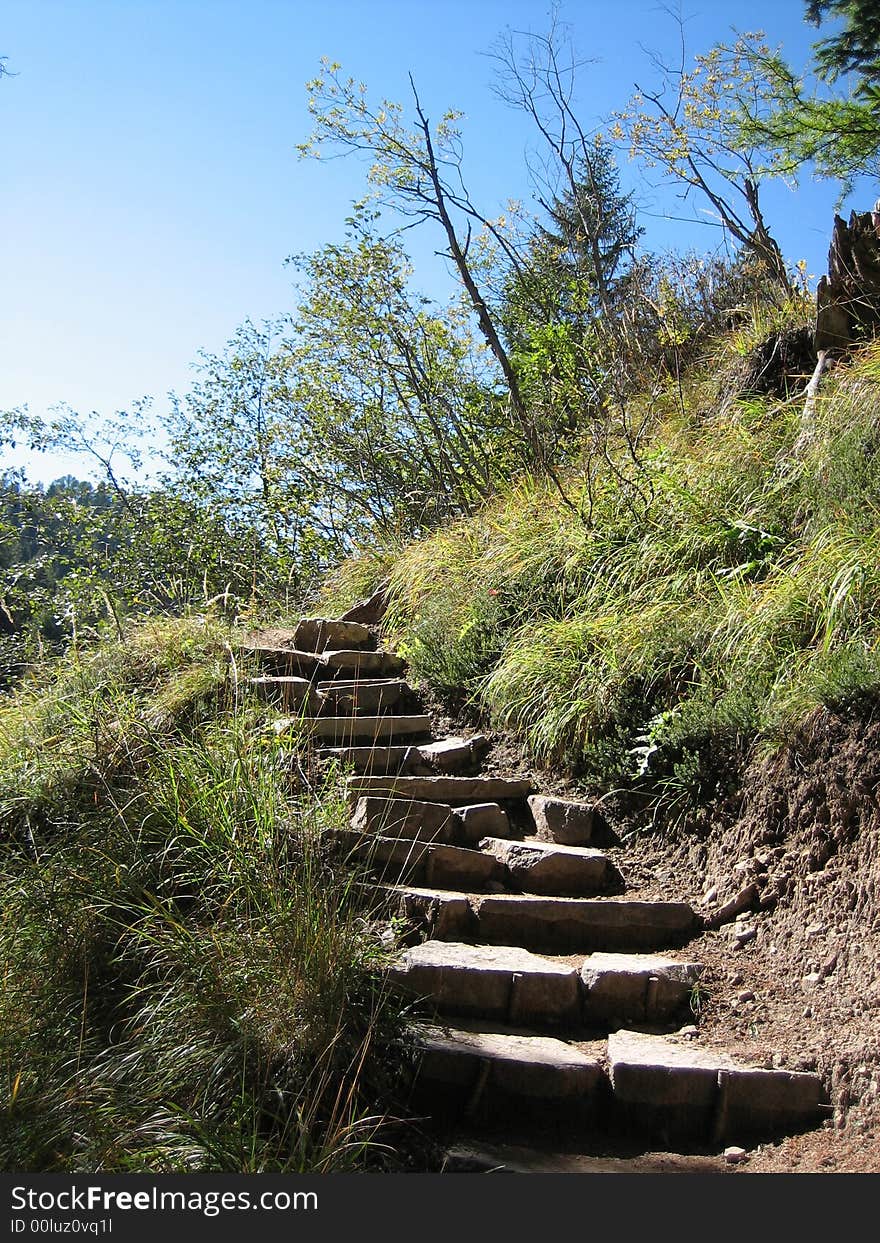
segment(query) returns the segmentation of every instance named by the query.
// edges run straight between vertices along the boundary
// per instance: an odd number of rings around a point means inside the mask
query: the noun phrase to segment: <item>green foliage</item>
[[[739,143],[763,152],[762,167],[794,180],[807,165],[815,176],[841,181],[841,200],[851,191],[857,176],[878,177],[880,142],[880,89],[877,84],[878,54],[873,0],[865,6],[858,0],[833,0],[830,10],[847,14],[851,22],[844,31],[817,44],[814,71],[798,72],[789,65],[779,49],[773,50],[754,40],[743,49],[749,70],[766,82],[766,94],[759,107],[746,98],[739,100],[736,116]],[[837,77],[851,70],[863,73],[852,91],[833,87]],[[808,17],[818,22],[827,4],[808,5]]]
[[[152,622],[82,658],[67,657],[44,683],[11,696],[0,715],[0,822],[6,832],[0,874],[0,954],[4,983],[0,1006],[0,1166],[36,1170],[188,1171],[317,1171],[366,1168],[393,1159],[383,1112],[394,1085],[388,1054],[399,1036],[396,1013],[378,981],[379,948],[366,928],[370,910],[358,878],[329,857],[325,830],[345,823],[345,803],[335,782],[320,782],[303,773],[293,786],[290,753],[261,723],[263,710],[243,695],[224,632],[212,624]]]
[[[399,242],[378,238],[364,217],[351,221],[346,241],[293,260],[305,283],[291,334],[284,347],[298,444],[287,460],[287,473],[310,470],[318,511],[331,514],[338,547],[344,552],[374,533],[383,541],[425,531],[449,516],[468,512],[489,494],[511,460],[510,426],[496,392],[496,376],[470,331],[460,307],[440,308],[411,291],[411,267]]]
[[[0,481],[0,685],[10,685],[29,662],[90,640],[105,630],[117,631],[127,616],[183,613],[192,608],[223,605],[230,614],[249,605],[254,595],[278,594],[270,563],[258,568],[262,547],[253,537],[248,544],[219,509],[163,488],[117,491],[107,483],[93,485],[67,476],[45,488],[8,476]]]
[[[844,18],[844,29],[819,41],[814,47],[817,69],[821,77],[832,82],[841,75],[854,72],[860,75],[865,86],[880,75],[880,15],[873,0],[806,0],[806,19],[819,27],[825,19]]]
[[[636,245],[643,230],[637,225],[631,196],[621,192],[618,173],[609,143],[599,136],[572,156],[572,181],[545,205],[545,221],[536,225],[517,262],[509,266],[499,315],[521,388],[554,460],[564,459],[573,432],[592,418],[602,418],[602,409],[618,373],[612,357],[621,350],[615,328],[631,291]]]

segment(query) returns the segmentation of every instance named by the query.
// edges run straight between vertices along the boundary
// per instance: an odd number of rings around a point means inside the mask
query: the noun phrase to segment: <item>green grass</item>
[[[209,622],[152,622],[89,654],[69,657],[36,684],[8,698],[0,714],[0,965],[0,1167],[25,1170],[314,1171],[395,1167],[400,1133],[394,1122],[397,1069],[406,1063],[399,1009],[381,985],[382,950],[371,928],[372,907],[359,877],[329,854],[326,829],[342,826],[347,816],[338,777],[318,781],[265,726],[264,709],[246,694],[227,631]]]
[[[557,489],[540,482],[521,479],[481,514],[404,548],[391,568],[392,602],[386,629],[410,659],[415,676],[515,734],[538,761],[564,763],[599,788],[650,780],[678,810],[725,790],[751,746],[776,747],[809,712],[878,691],[880,678],[880,346],[872,346],[828,380],[820,406],[817,435],[805,457],[793,456],[802,401],[731,400],[706,371],[689,376],[685,403],[659,402],[639,462],[642,483],[654,499],[639,513],[612,470],[592,479],[592,521],[561,502]],[[574,471],[564,480],[568,497],[577,500],[586,483]]]

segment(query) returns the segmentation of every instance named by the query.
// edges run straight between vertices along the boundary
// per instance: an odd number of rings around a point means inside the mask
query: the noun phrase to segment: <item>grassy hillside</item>
[[[356,878],[330,865],[321,832],[346,818],[337,781],[315,782],[263,727],[262,708],[244,695],[228,632],[209,621],[148,623],[82,657],[72,655],[5,702],[0,710],[0,958],[4,978],[0,999],[0,1166],[6,1169],[298,1171],[361,1168],[384,1161],[382,1111],[390,1099],[389,1048],[397,1038],[397,1017],[376,982],[380,948],[368,925],[369,907]],[[381,1032],[382,1059],[373,1054]]]
[[[0,1163],[4,1168],[111,1170],[333,1170],[399,1167],[410,1143],[397,1124],[397,1076],[408,1060],[400,1010],[380,986],[383,951],[365,887],[329,858],[326,830],[345,824],[339,774],[318,776],[266,726],[264,707],[250,696],[229,626],[203,618],[143,622],[114,639],[41,668],[0,706],[0,958],[5,986],[0,994]],[[425,539],[373,552],[343,565],[324,595],[328,612],[386,578],[391,582],[386,633],[411,662],[412,674],[456,708],[510,732],[534,760],[597,791],[637,792],[642,825],[711,820],[713,804],[733,790],[755,750],[776,748],[821,705],[843,706],[880,692],[880,345],[870,345],[827,378],[810,438],[803,439],[803,399],[743,396],[741,378],[765,324],[750,324],[724,339],[700,365],[642,399],[639,443],[611,437],[555,482],[520,476],[476,515],[447,525]]]
[[[671,383],[647,413],[651,428],[632,462],[619,458],[589,479],[572,471],[564,480],[564,495],[549,482],[518,479],[482,513],[387,555],[343,567],[329,598],[348,598],[369,579],[389,575],[392,601],[387,626],[420,677],[448,699],[517,735],[534,759],[564,764],[600,788],[649,786],[663,815],[679,817],[729,786],[750,747],[776,745],[817,706],[844,703],[880,688],[880,347],[872,345],[826,380],[812,438],[797,450],[804,398],[784,400],[734,395],[756,332],[753,325],[725,339],[686,382]]]

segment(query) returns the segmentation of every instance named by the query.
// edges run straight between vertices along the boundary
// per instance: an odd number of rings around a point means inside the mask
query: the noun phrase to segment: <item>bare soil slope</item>
[[[740,794],[702,834],[647,839],[633,848],[646,889],[673,884],[708,916],[750,884],[758,885],[758,901],[736,921],[703,935],[692,947],[707,965],[707,999],[700,1015],[701,1040],[736,1047],[741,1055],[762,1064],[820,1071],[826,1082],[835,1110],[823,1129],[754,1152],[747,1168],[757,1171],[880,1171],[880,720],[880,705],[868,704],[839,713],[817,712],[780,756],[750,765]]]

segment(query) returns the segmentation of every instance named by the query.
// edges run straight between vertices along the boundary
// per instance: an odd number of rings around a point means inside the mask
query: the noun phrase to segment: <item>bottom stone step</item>
[[[577,1110],[579,1115],[595,1112],[606,1102],[609,1085],[603,1063],[604,1041],[589,1052],[556,1038],[530,1033],[459,1026],[419,1025],[413,1029],[420,1052],[415,1087],[418,1096],[431,1098],[437,1113],[461,1113],[470,1118],[495,1114],[512,1106],[518,1110],[535,1104],[543,1111],[548,1103],[556,1110]]]
[[[600,1174],[668,1174],[691,1173],[730,1174],[735,1169],[720,1157],[664,1152],[633,1152],[631,1143],[626,1144],[626,1155],[615,1155],[607,1133],[586,1140],[593,1151],[560,1151],[550,1143],[544,1149],[528,1146],[535,1139],[530,1134],[522,1144],[498,1143],[497,1138],[456,1143],[444,1156],[441,1173]]]
[[[665,1142],[686,1137],[717,1144],[757,1135],[775,1135],[817,1124],[830,1111],[821,1079],[816,1074],[765,1069],[738,1063],[723,1051],[705,1048],[682,1037],[662,1037],[621,1030],[608,1038],[608,1049],[615,1113],[632,1127],[660,1136]]]

